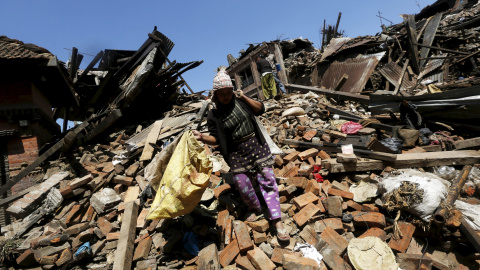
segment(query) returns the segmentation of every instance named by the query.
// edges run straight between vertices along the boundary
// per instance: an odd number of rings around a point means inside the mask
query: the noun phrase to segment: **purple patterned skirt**
[[[269,148],[267,144],[263,145],[260,145],[255,135],[253,137],[243,142],[238,142],[236,146],[236,150],[230,154],[228,158],[228,162],[230,165],[230,171],[235,174],[249,172],[253,172],[259,169],[266,167],[271,167],[274,162]]]

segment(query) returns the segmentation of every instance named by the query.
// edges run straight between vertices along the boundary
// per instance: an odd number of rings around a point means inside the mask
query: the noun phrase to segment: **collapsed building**
[[[147,220],[155,196],[162,191],[162,177],[179,142],[192,129],[207,131],[204,116],[211,104],[199,93],[187,93],[181,88],[188,86],[180,74],[201,64],[199,60],[184,64],[167,59],[174,43],[154,29],[138,51],[109,50],[101,51],[84,71],[77,71],[81,57],[74,49],[67,69],[44,50],[35,48],[34,52],[49,56],[40,66],[53,62],[57,79],[71,87],[59,88],[71,100],[56,104],[39,84],[54,79],[36,72],[36,79],[26,86],[35,104],[39,92],[46,96],[50,120],[59,117],[81,123],[62,133],[57,125],[52,140],[22,167],[7,169],[2,183],[0,204],[13,219],[2,227],[0,264],[16,269],[163,269],[438,269],[477,269],[479,265],[479,245],[480,139],[477,134],[478,84],[476,61],[479,6],[475,1],[456,1],[440,0],[415,15],[404,15],[404,23],[382,28],[382,33],[357,38],[333,37],[318,50],[306,38],[267,42],[251,46],[238,57],[228,56],[228,69],[237,89],[243,89],[248,96],[262,99],[254,58],[266,48],[280,66],[279,77],[289,93],[279,99],[265,101],[266,113],[259,118],[272,141],[275,160],[274,170],[278,183],[283,221],[291,237],[288,243],[280,243],[267,220],[244,222],[242,218],[247,209],[240,200],[228,168],[216,147],[202,146],[213,166],[209,180],[199,198],[191,212],[170,218]],[[33,135],[23,133],[21,118],[12,118],[9,134],[22,138]],[[29,177],[33,186],[13,192],[12,187]]]

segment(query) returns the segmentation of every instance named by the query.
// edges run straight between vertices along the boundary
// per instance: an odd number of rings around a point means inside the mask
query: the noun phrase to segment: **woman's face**
[[[224,105],[229,104],[233,96],[233,88],[231,87],[229,88],[225,88],[217,90],[215,92],[216,97],[217,101]]]

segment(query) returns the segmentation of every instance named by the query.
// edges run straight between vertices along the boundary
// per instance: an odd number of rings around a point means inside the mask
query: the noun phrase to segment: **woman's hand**
[[[199,141],[202,141],[203,136],[202,133],[196,130],[192,130],[193,134],[195,139]]]
[[[235,93],[236,98],[237,98],[243,101],[245,98],[245,96],[243,90],[236,90]]]

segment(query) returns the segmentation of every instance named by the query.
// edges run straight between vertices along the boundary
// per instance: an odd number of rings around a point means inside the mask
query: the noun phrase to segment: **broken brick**
[[[152,238],[149,236],[139,242],[135,250],[133,258],[133,261],[136,261],[141,259],[145,259],[147,258],[151,248],[152,242]]]
[[[341,255],[346,249],[348,245],[348,241],[346,240],[342,237],[333,229],[329,227],[326,227],[320,235],[320,236],[337,254]]]
[[[391,250],[397,251],[402,253],[406,253],[405,252],[409,246],[414,232],[415,232],[415,226],[410,223],[406,222],[399,221],[398,223],[398,227],[400,231],[402,236],[398,239],[394,239],[392,236],[392,238],[389,242],[389,247],[393,249]]]
[[[255,246],[254,245],[254,249],[247,252],[247,256],[256,269],[261,270],[271,270],[275,269],[275,265],[263,251],[259,248]]]

